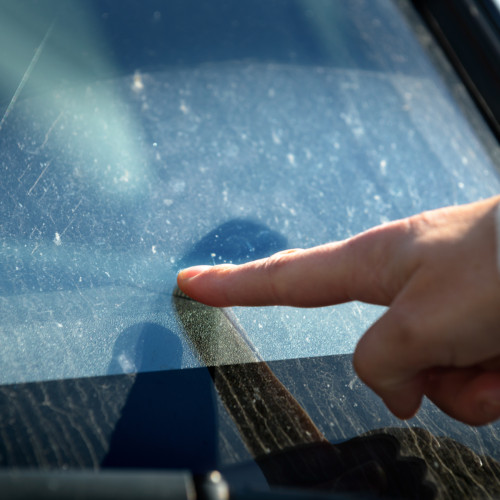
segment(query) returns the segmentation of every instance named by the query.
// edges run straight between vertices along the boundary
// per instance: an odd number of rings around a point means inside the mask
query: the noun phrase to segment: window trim
[[[500,86],[500,13],[491,0],[413,0],[413,4],[435,37],[464,83],[498,140],[500,140],[500,102],[498,98]]]

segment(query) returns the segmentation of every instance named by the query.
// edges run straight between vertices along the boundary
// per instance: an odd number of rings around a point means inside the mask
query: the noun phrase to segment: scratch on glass
[[[40,146],[39,146],[33,151],[26,150],[27,153],[32,154],[38,154],[48,141],[50,135],[61,118],[64,112],[65,111],[61,111],[56,118],[49,128],[45,135],[44,139]]]
[[[28,80],[44,49],[48,39],[51,34],[55,24],[55,18],[49,27],[42,40],[35,52],[32,59],[23,75],[19,84],[15,91],[13,96],[7,107],[1,120],[0,121],[0,130],[1,130],[6,120]]]
[[[44,175],[51,162],[52,161],[48,161],[45,165],[44,169],[42,171],[34,183],[28,191],[27,194],[29,197],[31,194],[31,193],[38,183],[43,175]]]
[[[82,198],[72,210],[73,215],[66,226],[63,230],[60,235],[62,237],[73,222],[76,217],[76,212],[81,204],[83,200],[83,198]]]

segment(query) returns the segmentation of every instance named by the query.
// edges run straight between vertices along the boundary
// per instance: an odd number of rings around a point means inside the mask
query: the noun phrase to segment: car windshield
[[[348,367],[357,340],[385,309],[357,302],[315,310],[284,307],[231,309],[218,319],[203,310],[185,310],[173,294],[178,270],[193,264],[243,263],[288,248],[304,248],[351,236],[365,229],[429,209],[477,200],[500,192],[499,147],[419,19],[405,2],[306,0],[172,1],[0,0],[0,286],[1,386],[124,375],[169,373],[186,395],[195,388],[178,374],[199,373],[192,369],[266,361],[285,380],[292,360],[300,360],[318,372],[318,380],[304,379],[303,388],[336,371],[337,361],[343,359],[336,404],[350,415],[348,427],[334,427],[332,416],[323,430],[330,441],[342,441],[377,425],[395,424],[374,399],[362,409],[344,394],[363,386]],[[227,337],[211,351],[188,334],[195,321],[197,334],[223,330],[220,321],[230,321],[244,340],[231,346]],[[481,434],[460,425],[453,436],[472,436],[479,450],[493,449],[497,430]],[[326,398],[330,381],[310,399]],[[313,405],[312,416],[324,419],[324,411]],[[100,463],[98,455],[77,463]],[[429,409],[427,426],[437,413]],[[167,388],[164,398],[174,397],[174,391]],[[168,464],[190,465],[189,459]]]
[[[0,189],[2,326],[1,381],[5,383],[198,366],[198,362],[172,313],[170,298],[178,269],[191,264],[249,261],[289,247],[306,247],[350,236],[366,228],[431,208],[475,200],[500,191],[498,171],[397,8],[386,2],[353,3],[267,0],[237,3],[159,2],[1,2],[2,69],[0,150],[2,171]],[[235,312],[264,360],[349,353],[364,330],[382,313],[380,308],[356,303],[313,311],[287,308],[239,310]],[[147,346],[141,342],[141,327],[150,322],[170,333],[148,336]]]

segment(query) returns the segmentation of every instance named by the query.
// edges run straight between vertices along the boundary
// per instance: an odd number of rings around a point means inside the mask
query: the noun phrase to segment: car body
[[[468,202],[500,192],[497,140],[412,5],[405,2],[264,1],[72,2],[1,1],[2,118],[0,122],[1,376],[0,461],[15,492],[22,488],[24,473],[57,474],[95,471],[96,477],[124,470],[183,471],[203,477],[215,469],[227,480],[232,496],[318,489],[329,494],[467,496],[499,492],[498,423],[476,429],[453,421],[427,401],[417,416],[408,422],[399,422],[355,375],[350,358],[359,336],[385,311],[359,302],[314,311],[277,307],[223,311],[198,305],[174,289],[177,271],[190,264],[240,263],[292,247],[305,247],[348,237],[370,227],[432,208]],[[117,488],[123,476],[111,476]]]

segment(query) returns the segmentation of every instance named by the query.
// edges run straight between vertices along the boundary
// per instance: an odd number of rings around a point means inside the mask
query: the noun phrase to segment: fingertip
[[[414,374],[406,373],[398,368],[397,364],[392,365],[382,358],[375,360],[376,349],[368,349],[370,344],[366,341],[358,344],[353,360],[355,370],[362,381],[374,391],[382,400],[391,413],[401,420],[406,420],[414,417],[421,405],[424,393],[424,381],[421,373]]]
[[[359,376],[382,400],[388,409],[393,415],[402,420],[408,420],[415,416],[421,405],[424,393],[424,385],[420,375],[418,375],[409,380],[404,381],[400,380],[390,380],[390,378],[377,378],[377,374],[370,374]]]
[[[177,278],[177,285],[180,290],[185,294],[191,298],[195,300],[199,300],[196,292],[197,288],[196,283],[193,283],[193,278],[199,276],[210,269],[213,266],[200,265],[183,269],[178,273]]]
[[[226,288],[229,282],[228,278],[230,273],[236,266],[232,264],[223,264],[215,266],[201,265],[185,268],[178,272],[177,279],[177,285],[181,291],[194,300],[211,306],[222,307],[227,307],[235,304],[230,304],[227,298]]]
[[[394,416],[402,420],[407,420],[413,418],[420,408],[422,400],[422,395],[418,394],[412,394],[408,393],[402,394],[401,393],[391,397],[386,396],[382,398],[385,404]]]
[[[179,285],[184,282],[212,268],[213,266],[203,265],[196,266],[190,267],[183,269],[178,273],[177,278],[177,282]]]
[[[424,385],[421,374],[408,380],[395,382],[392,386],[386,386],[376,391],[382,399],[387,407],[393,415],[402,420],[407,420],[413,418],[420,408],[424,394]]]

